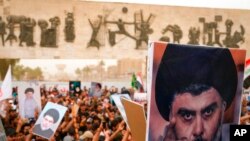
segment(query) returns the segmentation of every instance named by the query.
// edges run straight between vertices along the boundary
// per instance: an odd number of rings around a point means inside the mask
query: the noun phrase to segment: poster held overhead
[[[237,124],[239,119],[240,106],[241,100],[241,92],[246,51],[239,49],[220,48],[204,46],[186,45],[174,44],[159,42],[152,42],[150,47],[151,53],[149,62],[151,62],[148,74],[151,74],[151,81],[149,102],[147,132],[147,140],[157,140],[161,139],[166,140],[170,138],[174,140],[198,140],[226,140],[229,136],[229,124]],[[207,126],[207,128],[201,128],[201,132],[190,132],[195,130],[193,125],[198,122],[197,119],[202,119],[199,125],[202,127]]]
[[[23,118],[30,119],[35,118],[35,116],[39,114],[41,110],[41,98],[40,89],[39,85],[37,85],[32,83],[26,82],[24,82],[19,85],[18,86],[18,92],[19,110],[19,115]]]
[[[48,102],[41,113],[36,123],[35,124],[33,129],[32,132],[36,135],[40,136],[44,138],[49,139],[52,137],[59,125],[64,115],[67,110],[67,107],[62,106],[51,102]]]
[[[70,97],[75,97],[76,94],[80,95],[81,93],[81,81],[70,81],[69,83],[69,87]]]
[[[91,88],[90,86],[89,96],[94,97],[101,97],[102,93],[102,84],[98,82],[91,82]]]

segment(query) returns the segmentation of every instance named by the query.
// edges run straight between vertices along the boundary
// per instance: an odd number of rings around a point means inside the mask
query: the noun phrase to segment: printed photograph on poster
[[[34,119],[37,114],[38,116],[41,110],[41,100],[40,87],[38,84],[26,82],[24,82],[18,85],[18,93],[19,109],[19,113],[22,118],[31,119],[33,118]]]
[[[101,97],[102,93],[102,84],[98,82],[91,82],[90,91],[89,89],[90,93],[89,91],[89,96],[94,97]]]
[[[69,91],[70,97],[75,97],[81,94],[81,81],[69,81]]]
[[[0,121],[0,140],[3,141],[7,141],[5,132],[2,122],[1,118]]]
[[[239,119],[241,98],[241,92],[246,51],[244,50],[239,50],[223,48],[214,48],[202,46],[171,44],[155,42],[153,46],[153,59],[151,95],[149,105],[149,118],[147,126],[147,140],[167,140],[171,139],[176,140],[229,140],[229,124],[237,124]]]
[[[62,106],[51,102],[48,102],[44,108],[35,124],[32,132],[36,135],[40,136],[47,139],[50,139],[55,132],[59,125],[64,115],[67,110],[67,107]]]

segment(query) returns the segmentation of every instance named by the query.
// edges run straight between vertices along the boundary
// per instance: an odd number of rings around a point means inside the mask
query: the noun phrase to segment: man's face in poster
[[[219,137],[220,131],[220,127],[222,123],[222,118],[225,107],[225,102],[223,102],[217,90],[212,87],[205,91],[204,91],[197,95],[194,95],[188,92],[181,93],[177,93],[177,94],[174,98],[171,108],[170,118],[170,122],[173,126],[173,135],[174,133],[177,140],[200,141],[212,141]]]
[[[41,123],[41,127],[43,130],[47,130],[48,129],[54,124],[54,120],[52,116],[48,115],[47,115],[45,116],[44,116]]]
[[[30,91],[25,93],[27,99],[32,99],[33,97],[33,95],[34,93]]]

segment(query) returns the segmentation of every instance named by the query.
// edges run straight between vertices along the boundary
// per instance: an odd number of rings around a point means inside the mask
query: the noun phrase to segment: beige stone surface
[[[117,43],[115,46],[111,47],[108,42],[108,29],[113,31],[117,30],[117,26],[113,24],[102,24],[98,37],[102,45],[99,50],[95,47],[91,47],[87,48],[87,44],[91,36],[92,30],[88,22],[89,18],[92,22],[98,20],[98,15],[104,16],[107,21],[117,21],[120,17],[123,21],[130,22],[134,22],[134,13],[140,13],[141,9],[143,12],[144,20],[146,20],[151,13],[155,16],[152,22],[151,26],[154,30],[153,34],[149,34],[149,39],[153,41],[159,40],[159,38],[163,36],[161,32],[167,25],[171,25],[178,24],[183,32],[183,38],[179,41],[183,44],[187,44],[188,40],[188,29],[192,26],[203,29],[202,25],[199,21],[199,17],[205,17],[207,22],[213,22],[216,15],[222,15],[223,19],[218,25],[218,29],[222,32],[226,31],[225,23],[226,19],[230,19],[234,22],[232,30],[232,35],[236,30],[240,32],[240,24],[245,27],[245,43],[239,43],[240,48],[249,50],[250,38],[250,29],[249,27],[250,23],[250,10],[220,9],[183,7],[169,6],[149,5],[137,4],[115,3],[91,2],[87,2],[75,0],[72,1],[68,0],[10,0],[10,14],[15,15],[23,15],[28,16],[37,20],[42,19],[49,20],[50,17],[59,16],[61,21],[58,32],[59,37],[58,40],[58,48],[43,48],[39,46],[40,38],[40,29],[38,25],[35,26],[34,39],[36,43],[36,47],[19,47],[18,43],[14,43],[11,47],[7,41],[5,48],[0,43],[0,57],[3,58],[77,58],[86,59],[90,58],[97,59],[101,58],[108,59],[114,58],[118,59],[123,58],[135,58],[144,59],[147,54],[147,50],[145,49],[135,50],[135,41],[132,39],[123,35],[117,35]],[[72,43],[68,43],[64,41],[64,22],[67,12],[74,12],[76,35],[75,41]],[[132,35],[136,37],[136,34],[134,29],[134,25],[126,25],[126,30]],[[172,33],[169,32],[164,35],[169,37],[171,42],[173,40]],[[122,7],[127,7],[128,11],[126,14],[122,12]],[[19,36],[19,27],[17,26],[14,33]],[[247,55],[249,58],[250,54],[248,50]],[[225,37],[223,34],[221,40]],[[2,12],[0,9],[1,14],[2,16]]]

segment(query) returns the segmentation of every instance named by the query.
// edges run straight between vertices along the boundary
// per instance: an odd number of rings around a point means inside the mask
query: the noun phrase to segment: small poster
[[[40,113],[41,109],[41,98],[40,89],[39,85],[36,85],[32,83],[24,82],[19,85],[18,86],[18,93],[19,109],[19,113],[22,118],[30,119],[35,118],[35,115]]]
[[[62,106],[51,102],[48,102],[41,113],[37,121],[34,126],[33,131],[34,134],[40,136],[44,138],[49,139],[52,137],[59,125],[64,115],[67,110],[67,107]]]
[[[70,81],[69,84],[69,89],[70,95],[71,97],[75,97],[76,94],[80,95],[81,93],[81,82],[79,81]]]
[[[91,82],[90,91],[89,92],[89,96],[94,97],[101,97],[102,93],[102,84],[98,82]]]

